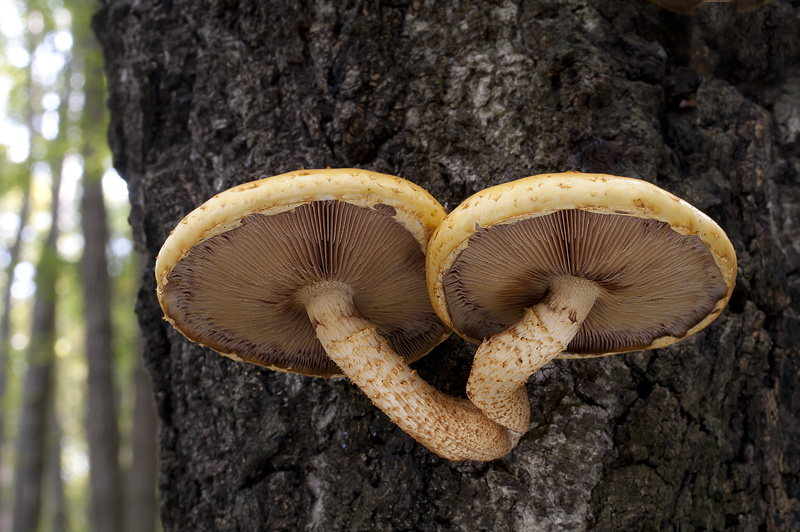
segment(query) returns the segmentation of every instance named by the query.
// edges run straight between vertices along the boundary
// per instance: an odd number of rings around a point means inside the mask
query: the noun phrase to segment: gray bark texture
[[[152,273],[147,273],[137,304],[160,420],[160,504],[164,530],[466,530],[788,530],[800,528],[800,386],[800,2],[781,0],[742,14],[728,4],[708,3],[688,16],[678,16],[642,0],[534,0],[485,2],[395,1],[121,1],[104,4],[93,23],[104,49],[109,80],[110,138],[117,168],[130,185],[136,243],[151,263],[165,238],[185,214],[219,191],[239,183],[304,167],[360,167],[407,177],[426,187],[449,210],[481,188],[532,174],[570,170],[610,173],[652,181],[703,209],[729,233],[740,258],[739,280],[728,308],[706,331],[669,348],[585,361],[555,361],[529,380],[532,428],[508,457],[489,463],[449,463],[431,454],[398,429],[346,380],[324,380],[277,373],[231,361],[186,341],[161,319]],[[462,395],[475,347],[454,336],[414,366],[438,388]]]

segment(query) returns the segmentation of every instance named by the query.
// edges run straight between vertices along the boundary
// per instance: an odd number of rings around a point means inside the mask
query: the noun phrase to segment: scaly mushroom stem
[[[507,454],[516,443],[520,435],[510,434],[508,430],[490,420],[467,400],[449,396],[436,390],[428,384],[399,357],[369,322],[362,317],[354,305],[350,291],[344,286],[333,284],[320,284],[305,292],[302,299],[319,339],[329,356],[350,379],[397,425],[416,440],[438,455],[449,460],[492,460]]]
[[[583,322],[593,306],[601,290],[597,284],[588,280],[570,276],[561,276],[553,282],[545,299],[526,311],[522,319],[504,331],[493,336],[483,342],[476,353],[467,387],[467,393],[472,402],[490,419],[516,433],[524,434],[529,430],[530,408],[525,385],[528,378],[563,351],[580,329]]]

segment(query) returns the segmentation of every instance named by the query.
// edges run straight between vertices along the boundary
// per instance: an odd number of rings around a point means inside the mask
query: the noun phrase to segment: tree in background
[[[45,457],[47,448],[45,444],[49,436],[48,421],[51,414],[54,382],[53,377],[55,360],[54,349],[56,330],[56,285],[58,266],[56,244],[58,225],[60,170],[56,169],[53,177],[51,218],[52,224],[42,249],[40,261],[37,265],[36,294],[30,336],[31,340],[27,355],[28,365],[25,377],[21,407],[19,417],[17,443],[13,523],[15,532],[26,532],[38,529],[43,490]]]
[[[125,531],[130,532],[155,532],[157,528],[158,512],[155,488],[157,481],[157,448],[155,444],[156,438],[157,422],[151,387],[150,378],[144,366],[141,342],[137,342],[137,358],[134,376],[134,396],[132,434],[132,461],[128,476],[127,493],[125,508],[126,514]]]
[[[7,391],[11,344],[11,317],[12,283],[15,270],[20,261],[23,239],[23,231],[29,218],[31,207],[31,185],[29,173],[25,173],[24,177],[20,178],[21,172],[11,173],[16,169],[3,160],[2,171],[4,178],[4,183],[11,183],[14,176],[22,182],[18,185],[22,197],[18,217],[19,223],[7,252],[7,264],[5,270],[6,283],[3,289],[2,315],[0,319],[0,473],[6,466],[3,449],[6,439],[6,424],[9,402]],[[0,483],[0,526],[3,522],[4,508],[3,504],[5,500],[2,487]]]
[[[0,378],[3,406],[0,421],[0,530],[12,530],[11,508],[15,508],[14,530],[52,529],[57,530],[122,530],[123,516],[132,530],[154,530],[156,526],[154,414],[148,382],[141,382],[137,335],[132,318],[132,297],[139,274],[127,232],[127,208],[116,198],[108,209],[109,158],[105,138],[104,87],[101,60],[89,26],[93,2],[0,2],[0,262],[3,268]],[[18,442],[13,449],[5,443],[12,437]]]
[[[60,268],[57,246],[59,234],[59,216],[61,212],[59,199],[63,163],[66,151],[66,135],[63,126],[47,145],[41,158],[38,162],[33,154],[29,159],[30,166],[38,165],[39,170],[50,174],[51,185],[49,198],[50,208],[49,229],[40,250],[35,279],[36,289],[30,333],[30,342],[26,356],[27,364],[19,413],[14,484],[13,531],[24,532],[37,529],[40,519],[45,478],[44,472],[49,439],[52,435],[48,428],[58,425],[53,404],[56,328],[56,285]],[[34,107],[36,101],[43,99],[44,87],[35,79],[34,62],[30,62],[28,87],[32,110],[30,124],[34,124],[36,117],[32,114],[43,111]],[[41,37],[45,29],[43,20],[41,30],[28,32],[29,49],[35,52],[42,43]],[[34,134],[35,128],[31,128],[31,147],[46,140],[39,126],[39,134]],[[67,100],[66,89],[54,94],[62,101]],[[59,106],[61,111],[58,115],[62,121],[66,116],[63,106]]]
[[[117,424],[117,397],[114,380],[112,343],[113,331],[111,310],[112,294],[105,251],[109,241],[106,210],[102,187],[104,144],[100,124],[105,124],[104,85],[101,56],[89,26],[91,3],[76,6],[74,30],[81,40],[76,43],[81,55],[86,82],[84,86],[85,101],[82,119],[82,138],[80,151],[83,159],[83,171],[81,212],[84,238],[83,267],[83,281],[86,327],[86,351],[88,367],[88,407],[86,416],[90,466],[90,525],[95,532],[117,532],[122,524],[122,486],[119,459],[119,428]]]

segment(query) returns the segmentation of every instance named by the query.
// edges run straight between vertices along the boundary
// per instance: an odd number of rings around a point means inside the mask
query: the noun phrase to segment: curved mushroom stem
[[[570,276],[562,276],[553,282],[545,299],[531,308],[526,309],[524,316],[521,320],[504,331],[493,336],[483,342],[476,353],[467,387],[467,393],[472,402],[490,419],[516,433],[524,434],[529,430],[530,409],[525,383],[530,376],[562,352],[577,333],[600,293],[600,287],[592,281]]]
[[[330,357],[349,378],[397,425],[416,440],[438,455],[449,460],[492,460],[508,454],[520,437],[490,420],[467,400],[449,396],[436,390],[428,384],[395,353],[386,340],[379,335],[374,326],[362,317],[356,308],[347,287],[329,285],[306,292],[304,299],[305,307],[320,341]]]

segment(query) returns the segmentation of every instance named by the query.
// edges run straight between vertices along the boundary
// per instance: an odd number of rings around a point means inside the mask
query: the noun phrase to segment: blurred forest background
[[[113,169],[106,139],[105,91],[101,55],[89,25],[95,5],[92,1],[47,0],[31,1],[0,0],[0,291],[0,402],[0,531],[77,530],[149,532],[156,529],[155,419],[148,379],[140,364],[134,301],[140,275],[127,221],[129,207],[126,186]]]

